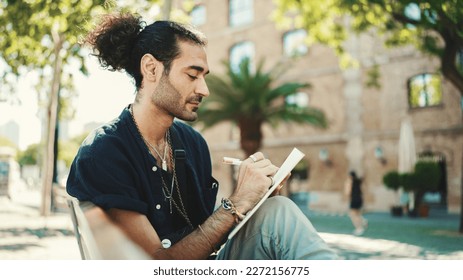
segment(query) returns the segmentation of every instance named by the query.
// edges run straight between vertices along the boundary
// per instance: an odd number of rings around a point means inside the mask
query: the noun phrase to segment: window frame
[[[252,0],[229,0],[228,3],[228,23],[229,27],[237,27],[246,25],[252,23],[254,20],[255,15],[254,14],[254,1]],[[236,2],[234,6],[233,3],[237,1],[243,1],[244,5],[244,9],[233,9],[236,4],[237,6]]]
[[[422,109],[442,106],[443,104],[443,92],[442,77],[441,75],[437,73],[423,72],[424,73],[417,74],[411,77],[407,80],[407,98],[409,109],[413,110],[418,109]],[[439,80],[438,88],[437,89],[440,94],[439,102],[434,104],[429,102],[425,102],[427,103],[423,105],[417,104],[418,105],[413,105],[412,100],[412,82],[416,79],[420,78],[420,76],[423,82],[422,86],[427,96],[426,100],[429,100],[429,97],[432,97],[427,89],[427,85],[432,81],[427,81],[425,80],[427,75],[431,76],[432,77],[437,77]]]
[[[192,24],[196,26],[200,26],[204,25],[207,21],[207,10],[205,5],[201,3],[196,5],[195,5],[192,9],[190,13],[191,23]],[[194,13],[195,9],[198,9],[199,8],[203,8],[204,10],[204,17],[202,22],[200,23],[199,24],[194,22],[193,18],[193,11]]]
[[[288,57],[301,57],[307,55],[309,51],[309,47],[308,45],[304,43],[304,41],[307,37],[307,30],[303,29],[304,28],[301,28],[297,29],[293,29],[285,32],[282,36],[282,42],[283,56]],[[297,46],[296,50],[298,51],[290,53],[289,53],[286,48],[287,43],[286,39],[293,34],[296,34],[300,32],[304,32],[304,37],[302,41],[302,45],[306,49],[301,53],[298,49],[302,46]],[[300,38],[295,37],[298,39]]]
[[[284,101],[286,106],[298,109],[305,109],[310,107],[310,94],[306,91],[298,91],[290,95],[286,96]]]
[[[232,45],[229,50],[229,58],[230,66],[233,72],[237,73],[236,69],[237,70],[239,70],[239,66],[243,59],[246,57],[249,57],[251,70],[253,70],[254,66],[255,58],[255,46],[254,42],[249,40],[245,40],[245,41],[238,42]],[[233,52],[237,47],[245,45],[246,44],[248,44],[252,47],[250,56],[246,55],[242,55],[240,57],[239,55],[240,59],[236,64],[232,59],[232,54]],[[245,50],[244,53],[249,54]]]

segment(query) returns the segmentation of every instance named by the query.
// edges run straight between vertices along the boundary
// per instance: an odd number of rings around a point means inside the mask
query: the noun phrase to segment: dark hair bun
[[[102,67],[112,71],[127,69],[130,65],[130,55],[138,34],[140,33],[144,26],[144,22],[142,21],[140,16],[129,14],[119,13],[121,14],[111,14],[103,16],[101,21],[97,27],[91,32],[88,35],[85,41],[93,47],[94,55],[97,56]]]

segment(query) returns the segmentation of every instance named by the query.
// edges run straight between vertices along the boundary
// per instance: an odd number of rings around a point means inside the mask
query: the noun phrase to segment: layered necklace
[[[159,172],[160,174],[162,185],[162,189],[165,199],[169,201],[170,209],[170,214],[173,214],[172,207],[173,204],[180,215],[184,218],[188,225],[193,229],[194,228],[189,218],[182,199],[176,173],[175,166],[175,161],[173,156],[169,128],[166,132],[165,139],[164,153],[162,157],[157,149],[146,140],[142,134],[134,117],[133,110],[133,105],[131,105],[129,110],[133,121],[137,129],[137,130],[146,146],[149,154],[155,158],[151,152],[150,147],[152,148],[162,161],[162,169],[167,172],[168,168],[168,155],[170,158],[170,166],[172,170],[172,180],[171,185],[169,190],[162,174],[162,172]],[[174,190],[174,185],[177,193],[178,202],[173,198]]]
[[[164,153],[162,157],[159,152],[158,152],[156,148],[147,141],[145,141],[156,153],[158,155],[162,162],[162,169],[165,171],[167,171],[167,152],[168,144],[167,140],[168,136],[168,130],[166,131],[165,140]],[[137,127],[138,129],[138,126]]]

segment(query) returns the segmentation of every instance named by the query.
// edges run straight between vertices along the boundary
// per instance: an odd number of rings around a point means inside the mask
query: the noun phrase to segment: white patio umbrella
[[[399,144],[398,153],[398,172],[401,173],[412,172],[414,168],[417,159],[416,156],[416,151],[414,134],[412,125],[410,117],[407,116],[402,120],[400,128]],[[410,195],[410,205],[413,210],[414,204],[414,199],[413,195]],[[403,195],[401,192],[401,196]]]

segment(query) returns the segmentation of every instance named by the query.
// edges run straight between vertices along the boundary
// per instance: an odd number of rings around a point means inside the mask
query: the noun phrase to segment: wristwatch
[[[222,204],[222,206],[225,210],[230,211],[232,210],[234,206],[232,202],[227,198],[222,198],[221,202]]]
[[[235,223],[238,223],[243,220],[245,216],[238,211],[232,201],[228,198],[222,198],[221,202],[222,204],[222,208],[231,213],[235,218]]]

